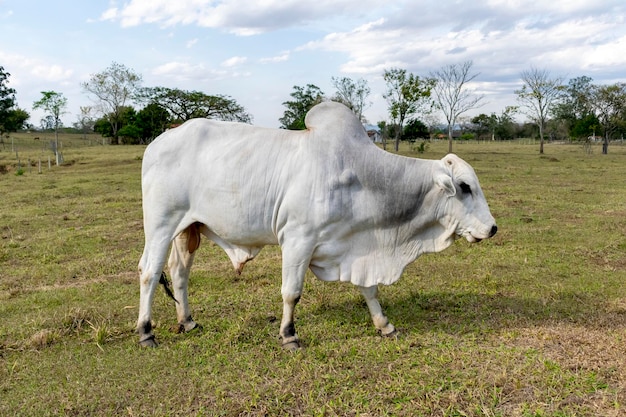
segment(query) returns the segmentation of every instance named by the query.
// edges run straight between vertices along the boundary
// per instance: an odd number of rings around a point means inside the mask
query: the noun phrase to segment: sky
[[[0,0],[0,64],[10,75],[8,85],[16,90],[17,105],[32,114],[28,122],[38,127],[44,114],[31,106],[42,97],[41,91],[57,91],[68,99],[67,113],[62,117],[65,127],[77,122],[81,107],[95,104],[80,84],[117,62],[141,75],[145,87],[169,87],[231,97],[246,109],[257,126],[278,127],[294,86],[316,85],[328,96],[334,95],[333,76],[367,80],[371,92],[364,115],[372,123],[389,119],[382,75],[385,69],[402,68],[423,78],[445,66],[471,61],[475,80],[467,87],[483,97],[482,106],[465,115],[501,113],[506,106],[517,104],[514,91],[522,87],[520,72],[534,68],[548,70],[551,76],[567,80],[584,75],[591,77],[596,85],[626,82],[626,2],[622,0],[490,0],[477,2],[442,0],[405,1],[357,0],[136,0],[116,1],[98,0],[81,1]]]

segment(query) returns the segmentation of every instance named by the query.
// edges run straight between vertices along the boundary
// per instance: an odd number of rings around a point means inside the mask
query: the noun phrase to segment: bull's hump
[[[353,112],[344,105],[336,102],[323,102],[313,107],[307,114],[305,118],[305,124],[307,128],[312,134],[314,140],[344,143],[354,141],[372,145],[362,125]]]

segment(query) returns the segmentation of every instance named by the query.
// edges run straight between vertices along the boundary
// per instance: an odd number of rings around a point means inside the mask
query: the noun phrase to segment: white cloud
[[[100,18],[102,20],[117,20],[120,18],[119,13],[119,11],[117,7],[112,7],[103,12]]]
[[[189,49],[193,47],[198,42],[198,38],[196,38],[189,40],[186,44],[186,48]]]
[[[64,68],[59,65],[55,65],[37,64],[32,67],[30,71],[31,74],[43,80],[53,82],[62,82],[70,80],[74,81],[72,78],[74,71],[70,69]]]
[[[10,73],[14,75],[9,79],[14,86],[18,86],[26,82],[26,74],[31,78],[27,81],[31,84],[44,82],[59,83],[71,81],[74,82],[74,71],[66,67],[56,64],[51,64],[38,59],[31,58],[17,54],[9,54],[0,52],[0,62],[10,62],[11,66]]]
[[[228,75],[228,73],[224,71],[219,71],[208,68],[203,64],[192,64],[184,62],[170,62],[160,65],[152,70],[152,75],[161,77],[170,78],[173,80],[186,82],[187,81],[194,80],[200,82],[219,79]]]
[[[620,71],[623,71],[624,66],[626,66],[626,54],[623,52],[626,51],[626,36],[622,36],[618,38],[602,45],[588,49],[582,56],[579,56],[583,68],[591,69],[598,66],[607,66],[618,67]]]
[[[271,63],[284,62],[289,60],[290,54],[289,52],[285,52],[278,55],[272,57],[262,58],[258,61],[263,64],[267,63]]]
[[[227,0],[219,2],[212,0],[131,0],[120,8],[113,6],[103,12],[100,17],[101,20],[119,22],[122,27],[130,27],[145,24],[157,24],[163,27],[194,24],[202,27],[219,28],[241,36],[249,36],[289,27],[300,27],[305,24],[327,18],[336,18],[343,15],[349,17],[380,6],[379,0],[320,0],[315,2],[296,0],[266,0],[258,2],[251,2],[247,0]]]
[[[486,76],[517,76],[521,70],[532,65],[562,71],[575,66],[584,68],[587,61],[614,65],[626,63],[624,51],[624,37],[611,40],[605,39],[624,30],[618,27],[623,24],[622,17],[614,18],[609,14],[603,14],[592,17],[565,19],[561,15],[552,16],[548,14],[539,18],[522,14],[501,22],[498,29],[476,16],[467,16],[468,26],[458,26],[456,21],[461,15],[449,15],[449,25],[440,22],[438,28],[426,28],[422,25],[399,20],[400,14],[409,14],[405,9],[403,13],[369,22],[349,31],[331,33],[318,40],[311,41],[297,49],[301,51],[316,50],[344,53],[347,58],[340,68],[343,73],[371,75],[381,74],[385,68],[401,67],[421,74],[452,63],[473,60],[476,67]],[[564,7],[562,2],[556,5],[546,6],[559,11]],[[507,1],[506,5],[512,7],[522,6],[519,2]],[[579,2],[576,6],[583,9],[586,4]],[[598,41],[602,46],[594,45]]]
[[[233,67],[241,65],[248,61],[246,57],[234,56],[222,62],[221,65],[223,67]]]

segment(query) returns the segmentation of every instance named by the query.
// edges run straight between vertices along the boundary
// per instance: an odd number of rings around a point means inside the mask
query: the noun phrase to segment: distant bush
[[[425,141],[420,142],[422,143],[417,144],[413,144],[411,147],[411,149],[415,152],[422,154],[427,151],[429,146],[427,142]]]

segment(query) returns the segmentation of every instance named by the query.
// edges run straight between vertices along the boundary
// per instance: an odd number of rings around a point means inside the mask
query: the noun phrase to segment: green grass
[[[547,144],[545,157],[537,154],[538,146],[515,143],[455,143],[455,152],[474,165],[499,227],[497,236],[474,246],[460,240],[443,253],[424,256],[408,267],[399,283],[381,289],[381,303],[391,321],[403,331],[398,341],[378,337],[358,291],[348,284],[322,283],[309,276],[296,314],[298,331],[306,348],[293,354],[281,350],[277,337],[281,311],[279,249],[269,246],[237,277],[225,254],[215,245],[203,240],[192,274],[190,300],[195,319],[205,327],[200,331],[179,335],[168,329],[175,324],[174,306],[160,288],[155,299],[154,316],[159,347],[153,350],[139,349],[134,331],[138,304],[137,264],[142,248],[140,173],[142,147],[88,146],[90,142],[68,136],[63,138],[65,166],[47,168],[48,149],[28,135],[14,136],[21,160],[32,160],[20,176],[9,140],[0,154],[0,250],[0,415],[129,416],[174,415],[225,416],[616,416],[626,414],[626,183],[624,179],[625,146],[611,145],[609,155],[585,154],[582,146]],[[421,158],[440,158],[448,146],[433,142]],[[35,161],[45,160],[41,175]]]

